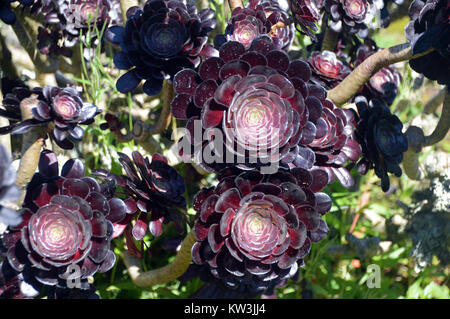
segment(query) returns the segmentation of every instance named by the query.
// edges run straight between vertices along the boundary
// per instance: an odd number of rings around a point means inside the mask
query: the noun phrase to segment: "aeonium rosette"
[[[124,217],[128,211],[124,201],[111,196],[114,192],[109,185],[99,185],[95,179],[84,176],[84,166],[80,160],[70,160],[65,163],[59,176],[56,155],[49,151],[42,151],[38,171],[28,186],[22,212],[23,222],[16,226],[10,226],[1,239],[1,246],[5,250],[6,258],[2,267],[3,276],[8,283],[15,275],[20,278],[22,292],[26,295],[37,295],[44,285],[70,289],[69,284],[76,280],[80,283],[76,288],[89,289],[88,277],[98,272],[106,272],[115,264],[116,256],[110,248],[113,231],[112,223]]]
[[[324,9],[330,16],[330,27],[336,32],[340,32],[343,30],[352,34],[356,33],[363,38],[367,37],[369,32],[367,25],[371,22],[377,12],[377,8],[373,0],[324,0]]]
[[[63,88],[48,86],[41,88],[37,87],[32,89],[20,85],[12,88],[4,97],[2,103],[5,110],[0,109],[0,115],[18,122],[13,124],[0,128],[0,134],[22,134],[27,132],[34,127],[41,127],[45,129],[58,146],[64,149],[72,149],[74,146],[73,141],[78,141],[82,139],[84,135],[84,130],[79,125],[88,125],[94,122],[94,117],[101,112],[95,105],[83,101],[76,90],[70,87]],[[30,118],[26,119],[22,119],[22,104],[28,104],[27,108],[31,111]]]
[[[205,9],[198,12],[195,6],[191,4],[187,4],[185,0],[148,0],[143,8],[131,7],[127,13],[128,19],[124,27],[116,26],[109,29],[108,33],[112,42],[120,45],[122,51],[115,53],[114,62],[117,68],[129,71],[120,77],[116,84],[118,90],[123,93],[128,93],[140,84],[144,79],[143,91],[150,96],[158,94],[161,90],[164,77],[172,80],[174,75],[183,68],[193,68],[198,66],[201,61],[201,57],[207,57],[216,55],[217,51],[207,43],[209,33],[215,26],[214,12],[210,9]]]
[[[184,197],[185,187],[184,180],[176,170],[168,164],[167,158],[155,153],[150,159],[134,150],[131,160],[125,153],[118,153],[120,164],[124,167],[125,175],[117,175],[105,170],[95,170],[93,175],[105,180],[112,182],[117,186],[116,194],[122,195],[129,210],[127,215],[114,223],[114,238],[124,233],[127,240],[127,244],[130,252],[138,255],[133,239],[141,241],[148,231],[154,236],[161,236],[163,225],[173,221],[180,234],[184,231],[186,202]]]
[[[350,67],[344,62],[338,59],[335,53],[330,51],[325,50],[321,52],[315,50],[311,55],[308,61],[310,63],[313,74],[313,79],[324,86],[329,88],[333,88],[343,80],[351,71]]]
[[[268,169],[263,173],[269,173],[277,165],[312,169],[316,163],[316,152],[331,154],[326,160],[321,159],[320,165],[329,165],[339,170],[347,159],[354,161],[359,157],[360,148],[356,143],[352,143],[353,122],[347,119],[346,112],[336,108],[332,102],[326,98],[327,92],[321,85],[311,81],[312,72],[308,63],[301,59],[291,61],[284,51],[275,50],[271,39],[267,36],[261,36],[253,41],[249,51],[240,43],[231,40],[220,48],[219,57],[208,58],[200,66],[198,72],[183,70],[175,76],[174,87],[177,94],[171,105],[174,116],[180,119],[187,119],[187,133],[179,143],[180,153],[185,159],[193,159],[205,169],[210,171],[237,164],[242,169],[257,168]],[[347,186],[350,180],[348,172],[340,181]],[[339,163],[333,160],[339,158]]]
[[[272,40],[267,36],[261,36],[254,40],[248,51],[240,42],[229,41],[220,48],[219,57],[208,58],[200,66],[198,72],[184,70],[178,73],[174,80],[174,88],[177,94],[171,104],[174,117],[188,120],[187,128],[191,134],[186,140],[191,144],[200,163],[209,170],[228,164],[241,164],[246,167],[256,166],[283,159],[291,148],[299,142],[301,132],[300,127],[306,123],[308,111],[306,111],[305,100],[307,96],[307,85],[311,72],[306,62],[300,60],[291,62],[285,52],[274,49]],[[200,130],[209,130],[211,140],[217,137],[211,151],[223,156],[224,143],[227,151],[227,163],[223,163],[225,158],[207,162],[202,157],[203,149],[208,149],[201,136],[195,136],[195,127],[200,123]],[[223,138],[222,145],[218,137],[221,133]]]
[[[289,15],[287,11],[283,10],[277,1],[269,0],[251,0],[244,8],[238,7],[234,9],[230,19],[223,35],[216,36],[215,43],[219,47],[227,41],[236,41],[242,43],[246,49],[249,49],[254,39],[262,35],[269,35],[274,43],[276,49],[288,50],[295,36],[295,29],[293,24],[289,22]]]
[[[219,174],[219,184],[214,188],[204,188],[194,198],[194,208],[199,214],[194,230],[198,240],[192,248],[192,256],[195,263],[206,266],[214,277],[220,280],[230,288],[245,288],[250,293],[261,293],[283,279],[292,277],[303,263],[303,259],[309,252],[312,242],[318,242],[326,236],[328,228],[321,216],[331,208],[331,200],[326,194],[319,192],[324,185],[320,179],[316,180],[313,174],[301,168],[295,168],[290,171],[282,169],[275,174],[263,175],[255,171],[241,172],[235,169],[227,169]]]

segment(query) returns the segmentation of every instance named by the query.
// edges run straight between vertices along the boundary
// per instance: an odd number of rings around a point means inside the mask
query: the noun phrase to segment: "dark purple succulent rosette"
[[[359,151],[352,143],[352,123],[348,121],[347,111],[337,109],[331,101],[326,99],[327,92],[323,87],[310,81],[312,73],[309,64],[303,60],[291,61],[284,51],[275,50],[271,39],[267,36],[262,36],[254,40],[248,51],[240,42],[229,41],[220,48],[219,56],[205,60],[200,66],[197,72],[190,70],[181,70],[174,78],[174,88],[177,94],[171,105],[173,114],[176,118],[188,120],[186,126],[188,133],[180,142],[179,147],[182,157],[188,159],[193,159],[209,172],[233,165],[246,169],[265,167],[278,162],[283,166],[301,167],[305,169],[312,169],[316,161],[316,152],[330,153],[329,159],[320,161],[321,165],[330,165],[330,171],[341,168],[332,160],[337,158],[354,160]],[[223,146],[203,140],[196,130],[196,125],[200,127],[202,133],[213,137],[222,133]],[[220,154],[224,151],[228,152],[225,157],[210,161],[202,156],[208,151]],[[350,177],[346,173],[340,181],[347,185]]]
[[[239,164],[244,168],[259,166],[286,158],[291,148],[295,148],[301,137],[301,127],[307,122],[308,112],[305,103],[309,88],[306,83],[309,79],[311,72],[306,62],[300,60],[292,62],[284,51],[276,50],[270,37],[263,35],[254,40],[249,50],[245,49],[244,45],[235,41],[229,41],[220,48],[219,57],[213,57],[206,60],[201,64],[197,72],[190,70],[181,70],[174,78],[174,88],[177,94],[171,105],[173,115],[177,118],[188,120],[187,128],[192,134],[182,141],[192,146],[191,157],[198,157],[198,161],[205,169],[212,171],[225,166]],[[230,153],[232,158],[228,158],[226,163],[218,161],[208,163],[202,158],[203,149],[209,145],[194,135],[195,124],[200,124],[201,129],[213,131],[214,127],[222,131],[226,151]],[[295,76],[292,80],[287,75]]]
[[[172,221],[175,225],[180,233],[184,231],[185,223],[185,216],[183,212],[186,208],[186,202],[183,196],[185,189],[184,179],[178,173],[175,169],[168,165],[167,159],[163,156],[155,153],[151,158],[151,163],[148,158],[144,158],[139,152],[135,151],[132,154],[132,160],[125,154],[119,153],[119,161],[122,165],[127,175],[119,176],[104,170],[98,170],[93,173],[97,177],[114,181],[116,185],[121,189],[115,193],[123,194],[126,199],[124,201],[129,209],[128,215],[124,219],[114,223],[114,238],[120,235],[125,231],[126,236],[131,236],[138,241],[142,240],[149,230],[153,236],[160,236],[162,232],[162,226]],[[128,228],[129,232],[125,230]],[[131,224],[135,221],[134,225]]]
[[[357,165],[359,174],[366,174],[369,169],[374,169],[376,174],[381,180],[382,191],[387,192],[390,187],[390,183],[388,173],[393,173],[396,177],[401,177],[402,171],[399,165],[403,159],[403,153],[407,151],[408,147],[408,142],[406,137],[402,131],[403,125],[399,119],[380,101],[375,99],[368,101],[366,97],[362,96],[358,96],[355,100],[359,116],[355,134],[358,141],[362,148],[362,159]]]
[[[87,278],[98,272],[105,272],[112,268],[117,258],[110,247],[113,230],[113,223],[127,215],[127,207],[121,199],[112,197],[109,189],[92,178],[84,176],[84,165],[77,158],[65,162],[60,175],[56,155],[50,151],[42,151],[39,166],[39,173],[35,174],[27,187],[27,193],[23,206],[23,222],[16,226],[9,226],[7,233],[3,234],[1,242],[6,252],[7,271],[21,275],[21,279],[28,287],[28,293],[37,294],[44,285],[65,288],[71,288],[68,283],[75,279],[80,279],[79,289],[89,289]]]
[[[338,85],[351,71],[351,69],[345,62],[338,59],[335,53],[325,50],[321,52],[317,51],[313,51],[308,61],[311,67],[313,74],[313,79],[322,85],[328,88],[332,88]]]
[[[418,58],[409,60],[410,67],[417,72],[423,74],[428,78],[432,80],[436,80],[439,84],[450,85],[450,78],[448,74],[450,67],[450,3],[446,0],[434,0],[426,1],[416,0],[411,3],[408,12],[411,20],[405,29],[405,33],[406,37],[411,44],[413,54],[417,54],[425,52],[430,49],[434,49],[432,52]]]
[[[29,6],[33,5],[34,1],[35,0],[2,0],[0,3],[0,20],[1,20],[6,24],[7,24],[11,25],[15,23],[16,19],[16,17],[10,6],[10,4],[17,1],[20,2],[20,5],[25,6]]]
[[[0,223],[7,225],[18,225],[21,221],[21,217],[19,213],[8,206],[8,203],[13,203],[19,200],[20,194],[20,190],[15,184],[16,177],[16,173],[15,169],[11,165],[11,158],[6,149],[3,145],[0,145]]]
[[[74,145],[72,141],[77,141],[81,140],[84,134],[84,130],[78,125],[88,125],[94,123],[94,117],[101,112],[95,105],[83,101],[76,90],[70,87],[62,88],[49,86],[42,88],[36,88],[30,89],[21,86],[13,89],[11,93],[6,94],[2,103],[5,109],[0,111],[0,116],[6,117],[17,122],[8,126],[0,128],[0,134],[22,134],[27,132],[34,127],[41,126],[47,129],[50,137],[54,140],[57,145],[64,149],[72,149]],[[24,99],[34,97],[32,111],[33,118],[21,121],[20,104]]]
[[[114,61],[117,68],[129,71],[120,77],[116,84],[118,90],[123,93],[129,92],[135,88],[144,80],[143,91],[148,95],[152,96],[158,94],[161,90],[164,78],[172,79],[177,72],[184,68],[193,68],[198,66],[202,57],[209,57],[217,54],[216,50],[207,44],[208,34],[215,26],[214,11],[207,9],[198,12],[195,6],[188,4],[181,0],[148,0],[143,8],[135,7],[130,8],[127,13],[128,18],[125,27],[115,26],[108,30],[109,38],[113,43],[120,44],[121,50],[115,54]]]
[[[96,25],[99,30],[102,30],[104,24],[111,25],[123,24],[119,0],[43,0],[35,3],[31,10],[32,14],[38,14],[43,16],[45,23],[44,27],[40,27],[38,33],[38,48],[42,54],[71,56],[73,46],[80,40],[80,33],[82,38],[87,34],[88,29]],[[88,58],[90,54],[85,47],[84,57]],[[91,39],[92,44],[96,46],[97,39]],[[95,32],[90,32],[91,38],[96,36]]]
[[[329,14],[330,20],[330,27],[336,32],[344,31],[350,34],[357,34],[362,38],[367,38],[369,31],[365,23],[366,20],[373,17],[376,12],[376,8],[373,0],[324,0],[324,9]]]
[[[314,123],[314,127],[309,125],[310,129],[315,133],[315,138],[307,145],[314,153],[315,159],[313,168],[319,168],[327,173],[328,181],[328,185],[337,179],[343,187],[349,188],[354,184],[354,180],[349,170],[351,169],[361,156],[361,147],[356,139],[355,132],[357,120],[355,112],[350,109],[342,109],[335,106],[330,101],[323,101],[322,117]],[[305,139],[309,138],[307,134],[305,134]]]
[[[246,49],[249,49],[254,39],[262,35],[268,35],[272,38],[275,48],[287,51],[292,43],[295,33],[294,25],[288,22],[289,16],[287,12],[281,8],[277,2],[272,0],[251,0],[244,8],[238,7],[233,10],[230,20],[229,20],[224,34],[216,36],[215,41],[216,46],[219,47],[227,41],[236,41],[242,43]]]
[[[318,29],[316,24],[321,18],[321,11],[323,3],[323,0],[290,0],[290,6],[292,14],[299,31],[303,34],[305,34],[315,41],[317,41],[317,37],[315,33]]]
[[[303,266],[303,259],[310,251],[311,243],[321,241],[327,234],[328,228],[321,216],[331,208],[331,198],[320,191],[326,184],[320,176],[301,168],[295,168],[291,170],[280,170],[277,174],[263,175],[256,171],[249,171],[238,174],[237,169],[227,169],[219,175],[219,184],[215,187],[202,189],[194,199],[194,208],[198,213],[198,218],[194,226],[194,231],[198,240],[192,248],[192,256],[195,263],[206,266],[213,276],[221,280],[229,287],[236,287],[247,284],[254,292],[262,293],[275,282],[292,276],[297,272],[298,266]]]

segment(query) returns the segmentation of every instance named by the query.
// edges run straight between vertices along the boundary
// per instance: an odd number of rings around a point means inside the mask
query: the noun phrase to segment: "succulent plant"
[[[373,19],[377,10],[373,0],[324,0],[324,8],[330,17],[330,27],[336,32],[340,32],[344,30],[350,34],[354,34],[356,33],[363,38],[367,37],[369,30],[366,24]]]
[[[405,29],[406,38],[410,41],[412,48],[412,53],[417,54],[425,52],[430,49],[434,49],[432,52],[418,58],[412,59],[409,62],[410,66],[417,72],[423,74],[430,79],[435,80],[439,83],[445,85],[450,85],[450,78],[447,73],[450,68],[450,7],[447,0],[431,0],[427,1],[415,0],[411,4],[408,12],[411,20]]]
[[[144,80],[143,91],[150,96],[156,95],[161,91],[164,78],[172,79],[175,74],[184,68],[193,68],[198,66],[202,57],[208,57],[216,54],[216,50],[207,44],[208,34],[215,26],[214,11],[207,9],[198,12],[195,6],[188,4],[183,0],[170,1],[166,0],[148,0],[143,8],[135,7],[130,8],[127,13],[128,18],[125,27],[116,26],[109,29],[109,38],[113,43],[120,44],[122,51],[116,53],[114,61],[117,68],[129,71],[120,77],[116,84],[118,91],[125,93],[129,92],[135,88]]]
[[[16,19],[16,17],[13,11],[11,10],[10,5],[13,2],[19,1],[22,6],[32,6],[35,0],[4,0],[0,2],[0,19],[5,23],[11,25],[15,23]]]
[[[390,181],[387,173],[393,173],[396,177],[401,177],[402,171],[399,165],[403,158],[403,153],[407,151],[408,147],[408,141],[402,131],[403,126],[401,122],[381,101],[374,99],[369,101],[363,96],[358,96],[355,100],[359,116],[356,132],[356,137],[362,148],[362,158],[358,165],[358,170],[361,174],[365,174],[368,170],[374,168],[376,174],[381,180],[381,187],[384,192],[388,191],[390,187]]]
[[[278,49],[288,50],[295,36],[295,29],[293,24],[289,22],[289,14],[281,8],[277,1],[271,0],[251,0],[244,8],[238,7],[233,10],[230,20],[229,20],[224,34],[216,36],[215,41],[216,46],[220,46],[228,41],[236,41],[242,43],[246,49],[249,49],[251,44],[254,39],[262,35],[269,35],[272,39],[275,48]]]
[[[334,87],[342,81],[351,71],[350,67],[344,62],[338,59],[335,53],[325,50],[321,52],[317,51],[313,51],[308,61],[311,67],[313,74],[313,79],[319,83],[323,86],[330,88]]]
[[[15,202],[19,199],[20,195],[20,190],[15,184],[16,177],[16,173],[15,169],[11,165],[11,159],[6,149],[3,145],[0,145],[0,223],[7,225],[18,225],[21,221],[21,217],[18,212],[11,208],[9,204]]]
[[[214,188],[204,188],[195,197],[193,206],[198,213],[198,218],[193,228],[198,240],[192,248],[192,256],[195,263],[207,266],[213,276],[222,280],[224,284],[231,288],[245,286],[251,293],[262,293],[274,283],[282,279],[292,277],[303,264],[303,258],[309,253],[312,242],[318,242],[326,236],[328,228],[321,216],[331,208],[331,200],[328,195],[319,192],[324,185],[321,180],[317,180],[312,173],[300,168],[295,168],[290,171],[280,170],[277,174],[263,175],[256,171],[239,172],[235,169],[227,169],[221,172],[218,185]]]
[[[198,72],[187,70],[181,71],[175,76],[174,85],[177,95],[172,102],[172,112],[178,119],[189,119],[186,126],[189,133],[180,143],[182,156],[194,158],[204,169],[211,171],[232,165],[246,169],[263,167],[269,170],[277,163],[310,169],[315,165],[316,151],[333,153],[344,155],[339,148],[351,142],[352,124],[346,118],[346,111],[338,110],[326,97],[326,90],[321,86],[310,81],[312,71],[305,60],[291,60],[283,51],[274,49],[271,39],[267,36],[261,36],[254,40],[249,50],[245,50],[244,44],[234,41],[229,41],[220,48],[219,56],[205,60],[200,66]],[[205,142],[198,134],[196,126],[205,131],[212,141]],[[360,152],[358,147],[353,150],[347,148],[343,151]],[[215,153],[211,158],[204,156],[207,152]],[[338,114],[338,121],[330,112]],[[351,153],[348,158],[355,157]]]
[[[113,230],[112,222],[119,220],[127,213],[126,205],[122,200],[111,196],[111,191],[108,186],[100,185],[93,178],[84,176],[84,165],[79,159],[72,159],[66,162],[62,168],[60,177],[56,155],[50,151],[42,151],[39,163],[39,170],[28,185],[22,213],[23,219],[22,224],[15,226],[9,226],[7,233],[3,234],[1,241],[3,247],[6,251],[6,273],[20,275],[21,287],[26,285],[27,289],[21,289],[24,295],[36,295],[44,285],[71,288],[69,282],[77,280],[79,284],[78,289],[89,289],[87,278],[98,272],[106,272],[114,265],[116,257],[110,247]]]
[[[45,128],[50,136],[55,142],[59,146],[64,149],[72,149],[74,145],[72,141],[77,141],[83,139],[84,131],[79,125],[88,125],[94,122],[94,117],[101,112],[96,106],[90,103],[83,102],[78,93],[74,88],[69,87],[63,88],[48,86],[41,88],[37,87],[32,89],[23,86],[19,86],[12,89],[11,92],[6,94],[2,102],[5,110],[0,110],[0,116],[6,117],[16,122],[16,123],[0,128],[0,134],[22,134],[27,132],[34,127],[41,127]],[[28,119],[22,120],[21,109],[21,104],[27,104],[31,104],[32,118]]]
[[[149,158],[144,158],[139,152],[135,151],[132,154],[132,160],[125,154],[119,153],[119,161],[122,165],[127,175],[122,176],[116,175],[104,170],[98,170],[94,172],[94,176],[114,181],[120,189],[117,194],[123,193],[126,199],[124,200],[130,212],[123,220],[117,221],[114,225],[114,238],[125,232],[127,226],[130,231],[127,236],[131,234],[136,240],[142,240],[146,234],[148,229],[152,235],[157,236],[161,235],[163,223],[174,222],[180,232],[184,232],[184,215],[182,211],[186,209],[186,202],[183,196],[185,189],[184,180],[175,169],[168,165],[168,161],[164,156],[157,154],[152,155],[150,163]],[[135,221],[134,227],[131,221]]]
[[[292,14],[294,18],[296,26],[298,27],[300,32],[309,36],[315,41],[317,41],[317,37],[315,33],[318,29],[316,24],[321,18],[321,11],[323,4],[323,0],[291,0],[289,1]]]
[[[41,53],[49,55],[62,55],[70,57],[72,54],[72,47],[79,42],[80,38],[85,39],[88,30],[91,30],[94,25],[101,31],[104,25],[117,25],[122,23],[122,17],[120,4],[120,0],[39,0],[32,9],[32,13],[43,15],[45,23],[45,27],[39,27],[38,34],[38,41],[37,46]],[[90,32],[90,37],[89,41],[93,47],[98,45],[103,39],[96,39],[96,32]],[[84,48],[84,54],[85,58],[89,58],[91,54],[87,48]]]

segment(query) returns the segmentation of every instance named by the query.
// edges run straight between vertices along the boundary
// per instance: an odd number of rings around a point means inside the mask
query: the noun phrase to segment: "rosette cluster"
[[[207,44],[208,34],[215,26],[214,11],[207,9],[197,12],[196,7],[181,0],[148,0],[143,8],[135,7],[130,8],[127,13],[128,18],[125,27],[116,26],[109,29],[113,43],[120,44],[121,50],[113,57],[117,69],[130,70],[119,78],[116,85],[119,91],[125,93],[129,92],[135,88],[144,80],[143,91],[150,96],[158,94],[162,88],[163,78],[172,78],[177,72],[184,68],[193,68],[198,66],[203,56],[208,57],[216,54],[216,50]]]
[[[330,17],[330,27],[336,32],[340,32],[343,30],[351,34],[356,34],[363,38],[367,37],[369,30],[367,26],[375,16],[377,9],[373,0],[324,0],[323,7]]]
[[[295,28],[293,24],[289,22],[289,14],[279,5],[277,1],[271,0],[251,0],[244,8],[240,7],[235,8],[232,13],[224,34],[216,37],[215,42],[219,47],[227,41],[236,41],[242,43],[247,50],[254,39],[262,35],[268,35],[272,38],[275,48],[287,51],[292,43],[295,35]]]
[[[295,168],[290,171],[280,170],[276,174],[262,175],[256,171],[239,172],[239,170],[229,169],[219,175],[219,184],[214,188],[205,188],[198,193],[194,200],[194,208],[198,213],[198,219],[194,227],[197,240],[192,249],[192,256],[195,263],[206,266],[214,277],[219,279],[230,288],[241,288],[245,286],[249,292],[260,293],[283,279],[292,277],[303,264],[303,258],[309,253],[312,242],[322,241],[329,229],[321,216],[331,208],[331,200],[328,195],[319,192],[324,185],[309,171],[299,168]]]
[[[409,64],[416,72],[424,74],[428,78],[434,80],[443,85],[450,85],[450,78],[448,72],[450,68],[450,3],[446,0],[434,0],[426,1],[416,0],[411,3],[408,12],[411,20],[405,29],[405,34],[412,47],[412,53],[417,54],[425,52],[431,49],[435,50],[421,57],[409,60]]]
[[[365,174],[368,170],[374,168],[375,173],[381,180],[381,187],[384,192],[388,191],[390,187],[390,183],[388,173],[393,173],[396,177],[401,177],[402,171],[399,165],[403,159],[403,153],[407,151],[408,147],[408,142],[406,137],[402,131],[403,126],[401,122],[381,101],[374,99],[369,101],[363,96],[358,96],[355,100],[359,116],[356,133],[357,139],[362,148],[362,158],[358,165],[358,170],[361,174]]]
[[[335,53],[330,51],[325,50],[321,52],[317,51],[313,51],[308,61],[310,65],[313,74],[312,78],[323,86],[328,88],[332,88],[336,86],[351,72],[351,68],[343,61],[338,58]]]
[[[102,39],[94,39],[97,33],[92,30],[94,25],[101,31],[105,25],[116,25],[122,23],[122,16],[119,0],[41,0],[41,2],[33,7],[33,12],[43,15],[45,23],[45,27],[39,27],[38,34],[38,41],[37,46],[41,53],[49,55],[60,55],[71,56],[73,47],[80,39],[80,33],[83,38],[89,29],[92,31],[89,36],[93,37],[89,40],[93,46],[97,46]],[[87,59],[90,55],[90,53],[85,50],[84,54]]]
[[[88,277],[98,272],[106,272],[115,264],[116,256],[110,248],[113,231],[112,221],[116,220],[118,216],[125,214],[126,206],[122,200],[111,196],[109,189],[92,178],[84,176],[84,165],[77,159],[68,160],[62,168],[61,175],[58,175],[58,165],[56,155],[49,151],[42,151],[38,171],[28,185],[22,213],[23,221],[19,225],[9,226],[8,231],[1,237],[1,246],[6,252],[6,258],[1,269],[6,282],[10,282],[14,276],[18,276],[22,293],[29,296],[37,295],[44,285],[68,288],[89,289]],[[70,285],[76,281],[80,284],[76,287]]]
[[[98,170],[94,172],[94,176],[112,181],[121,189],[117,191],[117,194],[123,194],[125,198],[124,201],[129,209],[128,214],[122,219],[117,221],[114,225],[115,230],[114,237],[121,235],[128,228],[130,232],[126,233],[127,237],[130,233],[135,240],[142,240],[149,229],[151,235],[158,236],[162,234],[162,226],[172,221],[180,232],[184,232],[184,225],[185,221],[183,212],[186,208],[186,202],[183,196],[185,192],[184,180],[174,168],[168,165],[167,159],[163,156],[155,153],[150,159],[144,158],[139,152],[133,151],[131,160],[126,154],[119,153],[119,161],[127,175],[116,175],[104,170]],[[134,225],[131,223],[135,221]]]
[[[43,127],[58,146],[64,149],[72,149],[74,146],[73,141],[78,141],[82,139],[84,135],[84,130],[78,125],[88,125],[94,122],[94,117],[101,112],[95,105],[83,101],[76,90],[70,87],[62,88],[49,86],[42,88],[38,87],[30,89],[25,86],[18,86],[11,89],[11,91],[5,95],[2,102],[4,110],[0,109],[0,116],[6,117],[15,122],[11,125],[0,128],[0,134],[22,134],[27,132],[34,127]],[[30,118],[22,119],[23,115],[21,111],[25,105],[31,110]]]
[[[316,165],[316,153],[321,155],[320,165],[330,166],[330,171],[341,170],[342,161],[335,162],[336,158],[356,160],[361,150],[353,138],[353,123],[347,111],[336,108],[332,102],[326,99],[326,90],[321,86],[310,81],[312,73],[309,64],[303,60],[290,60],[286,53],[275,49],[272,40],[267,36],[261,36],[254,40],[248,50],[239,42],[229,41],[220,48],[219,57],[208,58],[200,66],[198,72],[184,69],[175,76],[174,87],[177,94],[172,103],[172,112],[176,118],[188,120],[186,127],[188,133],[180,143],[182,155],[192,157],[207,170],[212,171],[222,167],[236,165],[241,168],[265,167],[274,163],[311,169]],[[207,141],[203,140],[203,136],[207,136]]]

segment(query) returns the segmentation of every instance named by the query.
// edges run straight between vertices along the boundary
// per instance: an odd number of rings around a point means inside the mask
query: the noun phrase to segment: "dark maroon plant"
[[[252,0],[243,8],[239,7],[234,9],[228,23],[224,34],[220,35],[215,38],[215,44],[219,47],[227,41],[236,41],[242,43],[248,50],[253,40],[262,35],[270,35],[276,49],[288,50],[294,38],[295,34],[294,25],[289,22],[289,14],[284,10],[280,6],[275,0]]]
[[[114,223],[114,237],[120,236],[128,227],[129,232],[126,232],[126,236],[132,235],[137,240],[142,240],[146,234],[148,229],[152,235],[157,236],[161,235],[162,231],[162,225],[173,221],[180,232],[183,232],[185,219],[183,212],[186,208],[186,202],[183,196],[185,189],[184,180],[175,169],[168,165],[167,159],[163,156],[155,153],[151,158],[151,163],[148,158],[144,158],[138,151],[132,152],[132,160],[125,154],[119,152],[119,161],[127,174],[122,176],[116,175],[104,170],[98,170],[94,172],[95,176],[115,182],[120,189],[115,193],[124,195],[126,204],[129,208],[129,214],[123,219]],[[134,227],[131,221],[135,221]]]
[[[292,14],[294,18],[296,25],[299,29],[300,32],[309,36],[315,41],[318,39],[315,33],[318,29],[316,23],[320,20],[321,16],[321,11],[323,4],[323,0],[291,0],[289,1]]]
[[[313,73],[313,79],[322,85],[329,88],[333,88],[343,80],[351,71],[350,67],[346,65],[346,63],[338,59],[335,53],[326,50],[321,52],[317,51],[313,51],[309,59],[309,64],[311,65],[311,69]]]
[[[27,193],[23,207],[23,222],[17,226],[10,226],[7,233],[3,234],[1,242],[6,252],[6,259],[9,267],[20,277],[22,286],[28,287],[27,291],[21,290],[26,295],[37,294],[43,285],[71,288],[69,284],[73,280],[79,280],[79,289],[89,289],[87,278],[98,272],[106,272],[114,265],[116,257],[110,247],[113,230],[112,223],[122,219],[127,214],[127,207],[122,200],[112,197],[109,185],[100,185],[93,178],[84,176],[84,166],[79,159],[67,160],[58,176],[58,165],[56,155],[49,151],[42,151],[39,166],[39,173],[35,174],[27,187]]]
[[[405,29],[405,34],[412,47],[412,53],[415,54],[423,53],[431,49],[435,49],[431,52],[421,57],[409,60],[409,64],[416,72],[421,73],[430,79],[435,80],[444,85],[450,85],[450,78],[448,72],[450,68],[450,3],[446,0],[430,0],[428,1],[416,0],[411,3],[408,12],[411,20]]]
[[[376,10],[373,0],[324,0],[324,7],[330,18],[330,27],[336,32],[341,32],[342,30],[351,34],[357,33],[359,37],[365,38],[368,34],[368,29],[366,23],[374,17]]]
[[[231,288],[246,286],[250,292],[260,293],[279,280],[291,277],[297,272],[298,266],[303,266],[303,258],[309,253],[312,242],[318,242],[326,236],[328,228],[321,216],[331,208],[331,200],[326,194],[318,192],[324,185],[321,179],[315,179],[316,174],[299,168],[288,171],[280,170],[277,174],[263,175],[255,171],[240,173],[234,169],[227,170],[219,175],[219,184],[214,188],[203,188],[194,199],[194,209],[199,213],[194,228],[197,240],[192,249],[192,256],[195,263],[207,266],[212,275]]]
[[[328,174],[328,183],[332,183],[336,179],[346,188],[351,187],[354,183],[354,179],[348,170],[357,162],[361,155],[361,147],[356,139],[355,132],[357,120],[355,112],[349,109],[342,109],[335,106],[328,101],[323,101],[322,116],[313,125],[307,124],[312,133],[308,134],[308,129],[305,128],[301,143],[305,143],[310,140],[311,134],[315,134],[315,138],[307,145],[314,154],[314,167],[322,169]],[[297,165],[301,167],[306,164],[302,163]],[[349,163],[348,167],[345,166]]]
[[[2,145],[0,145],[0,223],[7,225],[18,225],[21,221],[21,217],[19,213],[10,207],[10,204],[15,202],[19,200],[20,194],[20,190],[15,184],[16,177],[16,173],[15,169],[11,165],[11,159],[6,148]]]
[[[122,23],[122,14],[119,0],[40,0],[32,8],[32,14],[39,14],[43,15],[46,24],[39,28],[37,45],[41,53],[49,55],[57,55],[61,54],[69,57],[73,54],[72,49],[76,45],[80,39],[86,40],[86,35],[90,29],[89,40],[92,46],[96,46],[101,39],[97,39],[93,26],[95,26],[101,31],[104,25],[117,25]],[[91,54],[86,47],[83,54],[85,58],[89,58]]]
[[[408,141],[402,130],[403,126],[400,120],[381,102],[375,99],[369,101],[363,96],[358,96],[355,100],[359,115],[356,133],[357,139],[362,148],[363,155],[361,160],[358,164],[358,171],[362,174],[366,174],[369,169],[374,169],[375,173],[381,180],[382,191],[387,192],[390,187],[390,183],[388,173],[393,173],[396,177],[401,177],[402,171],[399,165],[403,159],[403,153],[407,151],[408,147]]]
[[[161,90],[164,77],[172,79],[175,74],[184,68],[193,68],[198,66],[202,57],[214,56],[217,51],[207,44],[208,34],[215,26],[214,11],[207,9],[197,12],[196,7],[181,0],[172,1],[164,0],[148,0],[143,8],[135,7],[130,8],[127,13],[128,19],[125,27],[116,26],[109,29],[110,38],[113,43],[120,44],[121,50],[114,57],[114,61],[117,68],[129,71],[120,77],[116,84],[118,91],[125,93],[129,92],[135,88],[144,80],[143,91],[150,96],[158,94]]]
[[[298,166],[308,170],[314,167],[316,160],[316,152],[329,153],[336,157],[354,159],[361,150],[351,142],[352,126],[342,111],[335,108],[332,102],[326,99],[326,90],[321,86],[310,81],[311,71],[308,63],[303,60],[291,61],[284,51],[275,50],[269,36],[261,36],[253,41],[249,51],[240,43],[231,40],[221,47],[219,56],[205,60],[199,67],[199,71],[185,70],[178,73],[174,80],[174,87],[177,94],[172,103],[172,111],[175,117],[188,120],[186,126],[189,133],[180,143],[182,155],[193,158],[206,169],[210,171],[217,170],[224,166],[237,165],[242,168],[263,167],[281,161],[282,165]],[[197,123],[201,132],[209,136],[209,140],[205,141],[196,131]],[[204,156],[208,152],[220,155],[211,159]],[[341,180],[347,186],[349,181],[347,173],[345,178]],[[351,143],[351,148],[339,149]],[[223,140],[213,138],[222,134]],[[321,166],[326,162],[332,162],[320,160]]]
[[[94,122],[94,117],[101,112],[95,105],[83,101],[76,90],[70,87],[62,88],[48,86],[43,88],[34,88],[30,90],[27,87],[19,86],[11,90],[11,93],[6,94],[2,102],[5,110],[0,110],[0,115],[18,122],[8,126],[0,128],[0,134],[22,134],[28,131],[34,127],[43,127],[58,146],[64,149],[72,149],[74,145],[72,141],[78,141],[82,139],[84,131],[79,125],[88,125]],[[20,103],[31,103],[32,119],[22,120]]]

